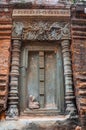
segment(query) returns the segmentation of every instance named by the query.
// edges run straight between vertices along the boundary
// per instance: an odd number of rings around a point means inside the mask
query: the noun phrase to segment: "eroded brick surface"
[[[83,5],[82,7],[78,6],[74,7],[72,9],[71,27],[72,41],[72,64],[73,70],[74,84],[75,88],[76,102],[78,110],[79,113],[82,126],[86,125],[86,118],[85,120],[86,116],[86,15],[83,10],[84,9]]]
[[[9,77],[10,61],[10,55],[11,39],[11,26],[12,28],[11,22],[12,24],[11,19],[11,15],[9,9],[5,9],[3,7],[0,11],[0,112],[6,108],[7,97],[8,91],[8,85]]]

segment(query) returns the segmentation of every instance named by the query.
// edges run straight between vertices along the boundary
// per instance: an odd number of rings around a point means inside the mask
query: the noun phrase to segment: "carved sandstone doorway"
[[[9,116],[14,117],[18,116],[20,111],[21,116],[22,115],[28,115],[32,114],[33,115],[37,114],[54,115],[58,115],[58,112],[64,112],[68,113],[75,110],[74,97],[73,85],[71,60],[70,45],[70,12],[67,8],[66,10],[60,9],[54,9],[56,10],[50,9],[18,9],[19,10],[15,9],[13,11],[13,16],[14,22],[13,20],[12,43],[12,61],[17,57],[19,58],[18,59],[16,64],[12,64],[10,76],[11,81],[10,82],[9,104],[8,108]],[[29,104],[29,101],[35,101],[35,102],[38,107],[38,109],[34,109],[30,108],[32,104]],[[33,75],[36,75],[34,79],[28,78],[32,76],[30,76],[30,70]],[[39,59],[42,59],[42,63],[44,64],[43,68],[41,68],[40,64]],[[41,81],[41,73],[43,73],[43,81]],[[47,90],[51,88],[52,88],[52,93],[47,94],[51,90]],[[48,100],[47,96],[45,95],[50,95],[51,99]],[[34,62],[35,64],[36,62],[36,67],[32,66]],[[47,71],[47,63],[50,66]],[[21,65],[20,62],[20,52],[21,54]],[[37,86],[37,91],[33,88]],[[33,44],[33,48],[29,46]],[[64,86],[63,83],[63,77],[64,79]],[[14,53],[18,53],[15,56]],[[53,77],[54,74],[55,79],[55,81]],[[46,80],[50,78],[50,81]],[[52,46],[51,49],[48,47]],[[23,49],[20,49],[20,45],[21,47]],[[35,45],[35,49],[34,51],[34,47]],[[53,105],[53,109],[51,109],[52,107]],[[41,48],[38,50],[36,49]],[[52,79],[52,82],[50,82],[51,80]],[[13,83],[16,82],[16,84]],[[45,49],[40,49],[43,48]],[[35,70],[34,72],[33,69]],[[34,83],[35,85],[32,84]],[[33,87],[30,86],[32,85]],[[20,108],[19,106],[20,103]],[[40,104],[40,109],[39,107]]]
[[[22,47],[21,62],[21,82],[20,95],[20,104],[21,112],[23,112],[23,114],[37,114],[35,115],[42,114],[51,115],[55,115],[59,112],[63,112],[64,110],[64,88],[63,73],[62,56],[61,51],[61,47],[58,41],[52,42],[47,41],[33,42],[27,41]],[[27,43],[29,42],[29,44]]]

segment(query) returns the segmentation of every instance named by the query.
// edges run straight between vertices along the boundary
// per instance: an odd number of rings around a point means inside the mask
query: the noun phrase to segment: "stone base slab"
[[[14,120],[10,120],[12,119],[3,121],[0,122],[0,130],[75,130],[75,129],[77,125],[77,120],[73,119],[69,119],[66,117],[29,117],[31,118],[27,117],[22,117],[22,118]]]

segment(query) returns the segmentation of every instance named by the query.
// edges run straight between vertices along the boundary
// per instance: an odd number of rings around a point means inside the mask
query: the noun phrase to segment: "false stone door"
[[[20,89],[20,105],[21,111],[23,110],[25,114],[36,114],[55,115],[59,112],[62,112],[64,109],[64,93],[63,76],[63,72],[62,61],[61,50],[60,45],[55,42],[51,43],[44,42],[40,43],[32,42],[33,43],[29,43],[25,44],[22,48],[21,65],[21,70]]]

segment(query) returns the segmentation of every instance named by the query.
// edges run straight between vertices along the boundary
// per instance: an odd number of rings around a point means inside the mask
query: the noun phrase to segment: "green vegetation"
[[[85,3],[86,1],[86,0],[73,0],[73,3],[77,3],[80,2]]]

